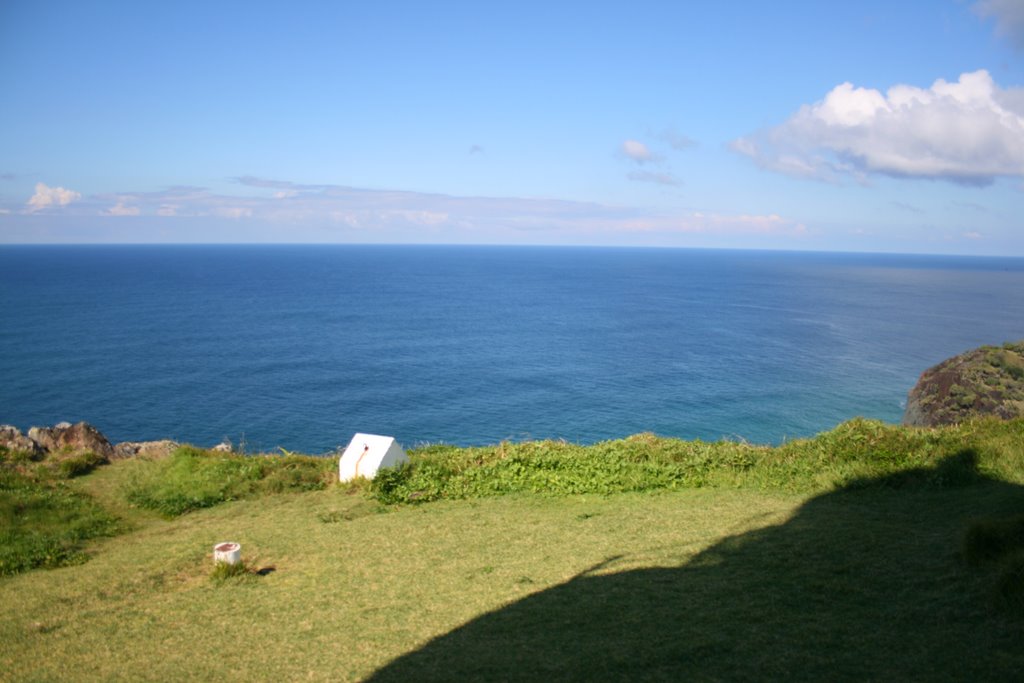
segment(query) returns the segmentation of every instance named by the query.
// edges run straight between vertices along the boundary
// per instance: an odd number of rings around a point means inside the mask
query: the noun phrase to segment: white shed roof
[[[380,468],[393,466],[408,461],[408,456],[393,437],[361,433],[356,433],[343,453],[339,463],[339,481],[346,481],[361,476],[372,479]]]

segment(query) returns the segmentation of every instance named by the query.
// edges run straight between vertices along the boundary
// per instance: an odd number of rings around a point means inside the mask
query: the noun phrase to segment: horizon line
[[[427,242],[290,242],[265,241],[261,242],[5,242],[0,242],[0,248],[37,247],[47,248],[64,247],[268,247],[301,246],[338,247],[449,247],[502,248],[600,249],[699,251],[723,251],[818,254],[835,254],[897,256],[936,256],[974,258],[1024,259],[1024,254],[971,254],[948,252],[920,252],[825,249],[804,249],[761,247],[722,247],[667,245],[570,244],[551,244]]]

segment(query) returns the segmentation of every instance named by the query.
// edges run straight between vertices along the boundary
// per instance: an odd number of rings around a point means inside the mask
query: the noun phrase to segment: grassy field
[[[506,444],[487,449],[426,449],[408,469],[375,486],[315,488],[317,464],[292,463],[292,473],[253,472],[193,452],[176,460],[118,462],[63,482],[118,519],[120,535],[87,540],[88,563],[54,569],[38,569],[0,579],[0,677],[9,680],[541,680],[1014,680],[1024,671],[1024,542],[1018,517],[1024,510],[1024,423],[977,423],[939,431],[907,430],[859,421],[810,440],[772,449],[663,440],[646,435],[586,449],[565,444]],[[185,514],[165,507],[191,478],[208,482],[211,467],[236,483]],[[250,573],[213,581],[210,548],[221,540],[239,541]],[[157,491],[155,471],[167,482],[164,493]]]

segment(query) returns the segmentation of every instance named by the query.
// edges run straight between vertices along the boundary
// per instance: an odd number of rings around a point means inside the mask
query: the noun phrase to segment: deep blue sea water
[[[907,393],[924,369],[965,349],[1024,337],[1024,259],[651,249],[431,246],[10,246],[0,248],[0,421],[24,428],[64,421],[91,421],[113,441],[170,438],[207,446],[227,437],[251,452],[277,448],[319,453],[344,445],[356,430],[394,435],[406,446],[441,441],[465,445],[550,437],[585,443],[646,431],[687,438],[733,438],[769,444],[816,433],[857,415],[899,422]]]

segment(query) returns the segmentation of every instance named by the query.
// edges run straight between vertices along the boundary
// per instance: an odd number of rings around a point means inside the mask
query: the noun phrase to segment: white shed
[[[372,480],[380,468],[394,466],[408,461],[408,456],[393,437],[360,433],[356,433],[353,437],[348,446],[342,455],[339,464],[339,479],[343,482],[362,476]]]

